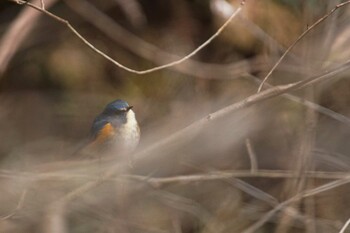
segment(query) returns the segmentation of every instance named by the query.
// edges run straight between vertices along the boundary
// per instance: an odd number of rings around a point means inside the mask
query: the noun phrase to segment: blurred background
[[[71,154],[88,137],[92,122],[106,104],[116,99],[123,99],[133,106],[141,128],[141,141],[136,156],[182,129],[206,116],[256,93],[262,80],[290,45],[318,19],[328,14],[341,1],[311,0],[248,0],[240,12],[218,37],[194,56],[179,65],[142,75],[134,74],[119,68],[92,50],[74,35],[65,24],[27,6],[8,1],[0,1],[0,191],[0,232],[172,232],[176,233],[219,232],[338,232],[350,216],[349,184],[286,204],[270,216],[266,215],[281,203],[308,190],[346,177],[350,167],[350,118],[350,84],[347,72],[335,75],[323,82],[285,95],[276,97],[228,114],[178,138],[173,144],[158,148],[131,167],[125,162],[120,163],[121,169],[107,180],[57,206],[55,201],[93,180],[119,163],[78,162]],[[136,70],[145,70],[174,61],[190,53],[215,33],[240,5],[238,0],[47,0],[41,1],[29,1],[68,21],[90,43],[123,65]],[[273,73],[265,87],[299,81],[323,73],[347,61],[350,55],[349,40],[350,7],[345,4],[299,41]],[[165,181],[165,177],[176,177],[171,181]]]

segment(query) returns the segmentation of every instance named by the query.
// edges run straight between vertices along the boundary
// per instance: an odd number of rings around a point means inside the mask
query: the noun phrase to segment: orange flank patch
[[[107,123],[99,132],[97,135],[97,136],[93,143],[96,144],[102,144],[111,138],[116,133],[111,123]]]
[[[84,148],[85,154],[89,155],[90,154],[96,152],[100,149],[102,148],[100,147],[105,145],[103,144],[108,141],[113,138],[113,137],[116,133],[111,123],[107,123],[101,129],[96,136],[95,139]]]

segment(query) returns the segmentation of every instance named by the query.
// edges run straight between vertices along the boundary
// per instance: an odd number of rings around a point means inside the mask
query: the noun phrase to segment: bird
[[[139,143],[140,137],[140,128],[138,123],[136,119],[134,111],[132,110],[133,106],[130,106],[125,100],[117,99],[107,104],[103,111],[94,119],[90,132],[90,138],[89,149],[93,148],[94,151],[98,150],[101,151],[108,151],[112,154],[122,155],[123,154],[130,153],[136,148]]]

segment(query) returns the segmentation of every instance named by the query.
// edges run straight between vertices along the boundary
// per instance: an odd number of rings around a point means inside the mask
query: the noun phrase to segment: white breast
[[[119,130],[117,134],[117,139],[115,139],[119,141],[119,150],[123,150],[125,152],[130,152],[134,150],[137,146],[139,142],[140,138],[140,130],[137,121],[135,117],[135,113],[131,110],[129,110],[127,114],[127,123],[122,125]]]

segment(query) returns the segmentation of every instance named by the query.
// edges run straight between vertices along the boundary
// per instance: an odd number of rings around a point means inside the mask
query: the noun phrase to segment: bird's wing
[[[96,119],[93,124],[91,131],[92,141],[92,143],[102,144],[110,139],[114,136],[116,132],[115,129],[111,123],[107,120],[102,120]]]
[[[116,132],[114,128],[110,122],[108,120],[97,117],[94,121],[90,132],[90,138],[84,141],[79,145],[77,147],[71,155],[77,156],[81,155],[85,156],[98,148],[113,137],[114,136]]]

